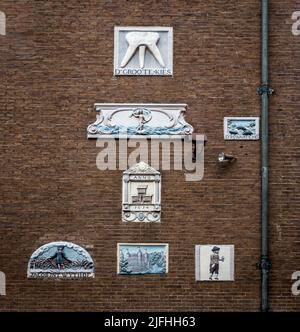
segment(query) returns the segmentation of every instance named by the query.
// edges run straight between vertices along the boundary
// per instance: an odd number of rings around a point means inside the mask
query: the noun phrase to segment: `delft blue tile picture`
[[[224,140],[259,140],[259,117],[224,117]]]
[[[27,274],[28,278],[79,278],[94,277],[94,263],[89,253],[81,247],[72,243],[59,241],[61,242],[54,242],[44,245],[36,250],[32,255],[29,261]]]
[[[168,244],[118,244],[118,274],[127,275],[134,275],[157,274],[164,274],[168,272]]]

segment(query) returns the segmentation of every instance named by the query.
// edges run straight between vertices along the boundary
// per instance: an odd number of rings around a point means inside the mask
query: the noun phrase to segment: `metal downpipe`
[[[268,149],[269,140],[268,133],[268,121],[269,101],[269,97],[273,92],[269,85],[269,47],[268,43],[269,35],[269,0],[261,0],[262,31],[261,51],[261,85],[258,91],[261,97],[261,257],[258,266],[261,271],[261,311],[266,313],[269,309],[268,296],[268,287],[269,271],[271,267],[268,255],[268,208],[269,186],[269,180]]]

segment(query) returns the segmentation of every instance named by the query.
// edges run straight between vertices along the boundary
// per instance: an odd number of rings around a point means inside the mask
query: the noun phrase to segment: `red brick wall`
[[[299,155],[300,119],[299,115],[300,97],[300,36],[294,36],[291,32],[292,21],[291,16],[293,12],[300,10],[300,0],[294,1],[272,1],[271,11],[270,44],[270,76],[272,84],[276,91],[276,95],[271,98],[270,111],[270,250],[273,267],[270,277],[270,301],[271,309],[284,311],[291,310],[300,310],[300,296],[294,298],[291,294],[291,273],[300,270],[300,224],[299,165]]]
[[[238,1],[221,0],[201,1],[95,1],[49,1],[1,0],[0,9],[7,14],[7,35],[0,40],[1,63],[0,68],[1,177],[0,268],[7,275],[7,296],[0,298],[0,310],[96,310],[100,311],[125,310],[258,311],[260,307],[260,273],[255,267],[260,255],[260,142],[223,141],[223,116],[260,116],[260,100],[255,90],[260,85],[260,0]],[[183,172],[163,171],[162,200],[163,215],[161,224],[121,224],[121,171],[98,171],[95,162],[99,151],[94,140],[86,140],[86,126],[96,119],[92,109],[95,102],[139,102],[188,103],[187,121],[194,126],[196,132],[206,134],[208,141],[205,150],[205,173],[202,182],[186,182]],[[291,296],[291,273],[300,269],[299,182],[299,156],[296,149],[299,143],[300,63],[300,38],[291,34],[291,13],[300,9],[300,1],[286,1],[272,0],[270,7],[270,64],[272,84],[277,93],[271,100],[270,111],[270,250],[273,267],[270,277],[270,306],[272,311],[300,310],[300,297]],[[113,29],[115,25],[143,25],[172,26],[174,30],[174,77],[113,77]],[[67,240],[87,248],[95,261],[96,279],[79,281],[27,280],[26,273],[28,260],[32,252],[46,242]],[[169,272],[167,276],[116,276],[117,242],[169,242]],[[194,245],[210,243],[235,245],[235,282],[213,283],[194,282]],[[239,159],[230,168],[221,170],[215,160],[220,151],[234,154]]]

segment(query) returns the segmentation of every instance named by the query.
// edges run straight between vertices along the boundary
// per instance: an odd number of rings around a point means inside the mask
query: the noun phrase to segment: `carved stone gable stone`
[[[127,170],[123,173],[123,197],[122,218],[123,222],[160,222],[161,206],[161,177],[160,172],[155,169],[144,162],[140,162]]]

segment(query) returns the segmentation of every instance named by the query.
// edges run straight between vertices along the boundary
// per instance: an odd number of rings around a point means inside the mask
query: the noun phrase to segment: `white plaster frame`
[[[192,134],[194,130],[192,126],[185,121],[185,117],[187,106],[187,104],[158,104],[126,103],[122,104],[118,103],[94,103],[94,110],[98,113],[96,116],[96,121],[88,126],[87,131],[87,138],[102,138],[106,139],[111,137],[118,138],[151,138],[175,136],[183,137],[183,136]],[[113,124],[117,121],[119,126],[126,128],[138,127],[138,120],[131,116],[132,112],[137,109],[145,109],[150,111],[152,118],[146,125],[151,128],[151,133],[138,133],[137,131],[129,132],[125,135],[114,130]],[[114,118],[118,113],[118,121]]]

